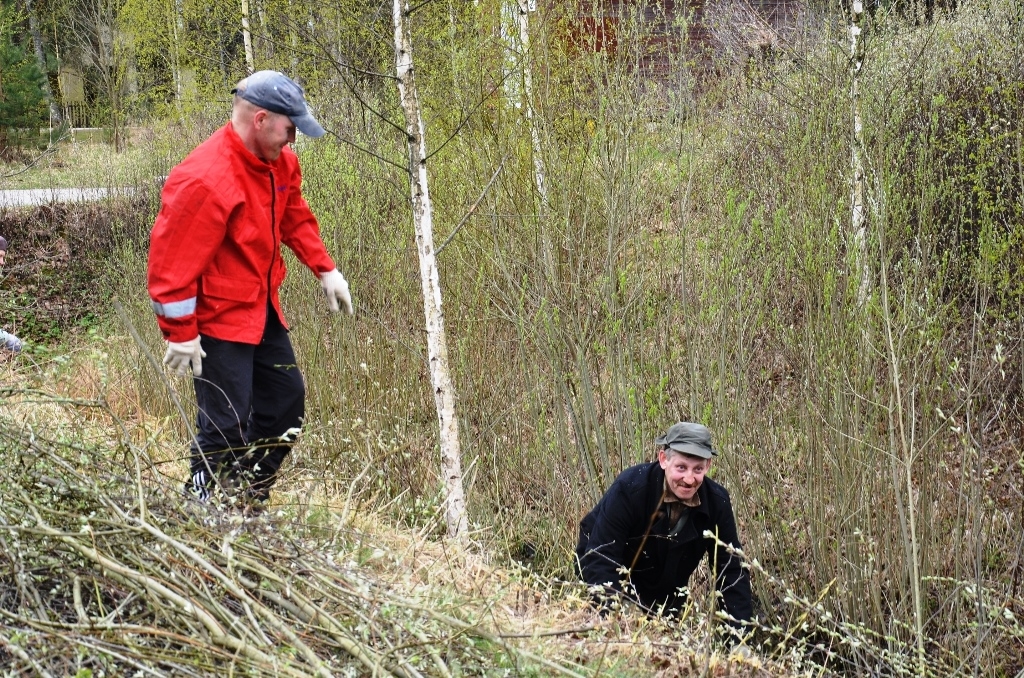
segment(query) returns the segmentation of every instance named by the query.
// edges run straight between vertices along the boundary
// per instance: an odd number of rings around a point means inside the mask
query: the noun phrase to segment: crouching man
[[[658,461],[637,465],[622,471],[597,505],[580,522],[580,534],[576,551],[578,572],[586,583],[603,587],[610,596],[623,595],[650,611],[670,614],[682,610],[687,598],[682,590],[702,559],[707,554],[726,610],[740,629],[752,616],[752,598],[748,571],[741,566],[741,559],[703,534],[706,530],[718,535],[720,541],[741,549],[728,491],[706,475],[717,452],[712,448],[710,431],[700,424],[682,422],[672,425],[665,435],[656,439]]]

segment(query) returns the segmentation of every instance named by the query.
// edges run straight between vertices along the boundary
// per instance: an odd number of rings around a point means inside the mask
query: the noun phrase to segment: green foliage
[[[153,114],[160,118],[195,114],[212,101],[223,105],[230,101],[230,87],[245,75],[245,65],[240,36],[240,12],[238,3],[184,1],[143,2],[138,0],[127,0],[120,9],[118,20],[120,26],[130,38],[137,80],[135,87],[138,93],[132,104],[138,116]]]
[[[40,71],[35,59],[23,43],[24,34],[20,34],[21,40],[16,40],[17,29],[22,19],[12,3],[5,2],[0,5],[0,154],[8,143],[38,143],[38,127],[47,124],[47,104],[43,87],[47,76]]]
[[[849,67],[838,26],[775,67],[769,80],[752,82],[744,75],[722,83],[722,143],[710,146],[696,193],[700,205],[697,244],[699,324],[681,319],[702,360],[696,385],[712,405],[710,425],[734,448],[766,451],[722,458],[727,486],[740,486],[740,503],[772,547],[757,557],[820,592],[834,581],[849,594],[834,602],[843,615],[879,632],[897,619],[907,622],[897,636],[965,653],[968,641],[944,630],[941,600],[920,578],[966,571],[965,532],[949,541],[949,527],[970,514],[982,521],[996,505],[1007,511],[1012,502],[992,483],[973,488],[967,478],[1008,461],[974,456],[975,444],[961,434],[965,421],[988,417],[993,435],[1005,437],[1021,418],[1020,382],[990,368],[999,345],[1008,340],[1020,353],[1021,173],[1020,162],[1020,41],[1006,15],[1012,4],[994,3],[984,12],[965,11],[922,30],[897,21],[873,28],[860,84],[868,166],[867,291],[860,287],[860,258],[850,226],[850,155]],[[1008,543],[991,537],[969,539],[1005,582],[1010,569],[989,547]],[[1013,659],[995,651],[989,674],[1015,671]],[[909,588],[881,575],[882,563],[899,568]],[[902,527],[882,517],[892,507],[905,511]],[[954,499],[965,502],[959,518],[941,508]],[[937,415],[956,410],[954,422]],[[736,196],[743,196],[748,208],[740,211]]]
[[[1024,295],[1020,272],[1024,264],[1024,167],[1021,163],[1021,140],[1024,133],[1019,112],[1024,106],[1024,67],[1021,60],[1021,27],[995,9],[1001,20],[940,22],[929,36],[887,30],[878,36],[890,49],[882,50],[867,70],[872,89],[880,94],[870,100],[869,118],[878,122],[869,128],[876,165],[884,173],[888,195],[899,196],[887,209],[898,210],[905,227],[894,233],[893,247],[912,247],[915,240],[933,249],[935,257],[949,255],[944,294],[968,303],[976,281],[991,290],[993,308],[1000,316],[1017,313]],[[880,85],[898,73],[909,85],[898,97],[888,93]],[[927,49],[931,59],[915,61],[910,57]]]

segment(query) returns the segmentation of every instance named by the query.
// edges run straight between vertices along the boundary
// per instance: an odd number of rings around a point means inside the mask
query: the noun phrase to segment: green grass
[[[143,146],[136,145],[121,153],[116,153],[111,145],[97,142],[84,143],[68,140],[56,143],[50,150],[33,152],[21,162],[0,165],[0,190],[89,187],[109,187],[131,185],[137,180],[137,168],[150,151]]]
[[[185,154],[225,120],[219,112],[199,111],[187,126],[175,121],[148,121],[146,125],[128,129],[129,138],[127,148],[118,154],[112,144],[104,143],[89,136],[78,138],[73,134],[57,139],[45,149],[22,149],[16,160],[0,164],[0,190],[90,187],[111,188],[116,187],[153,186],[156,179],[166,176],[172,166],[183,158]]]

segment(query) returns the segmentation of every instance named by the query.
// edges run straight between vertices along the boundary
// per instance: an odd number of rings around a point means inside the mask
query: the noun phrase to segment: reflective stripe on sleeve
[[[181,318],[195,313],[196,305],[196,297],[183,300],[164,304],[150,300],[154,311],[158,316],[163,316],[169,319]]]

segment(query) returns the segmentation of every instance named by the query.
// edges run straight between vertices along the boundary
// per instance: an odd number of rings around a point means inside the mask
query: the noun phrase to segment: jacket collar
[[[709,509],[709,485],[710,479],[705,476],[703,481],[697,491],[697,493],[701,501],[700,506],[692,508],[692,510],[702,513],[707,516],[710,516]]]
[[[263,174],[267,174],[276,169],[277,163],[269,163],[262,160],[249,150],[235,130],[230,120],[222,130],[228,145],[233,152],[234,157],[249,170]]]

